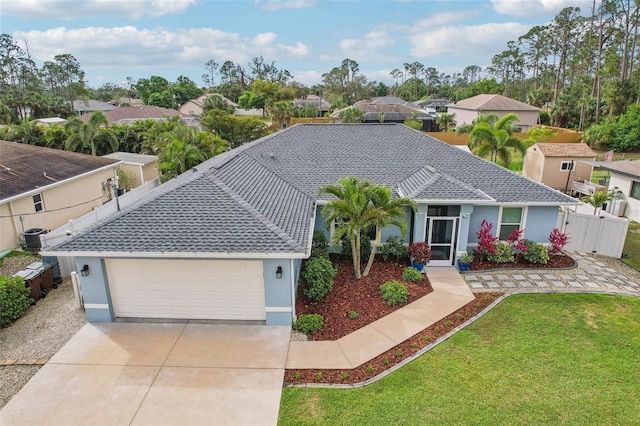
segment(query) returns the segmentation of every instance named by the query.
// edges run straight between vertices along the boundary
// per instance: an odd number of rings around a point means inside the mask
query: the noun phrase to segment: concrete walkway
[[[640,274],[616,259],[586,253],[566,252],[578,262],[578,267],[565,270],[547,270],[541,269],[476,271],[463,274],[465,280],[473,291],[493,291],[516,292],[549,291],[576,292],[582,291],[640,295]]]
[[[86,324],[23,388],[0,412],[0,425],[193,425],[197,424],[252,425],[277,425],[285,363],[290,337],[290,327],[162,323],[109,323],[105,324]]]
[[[286,367],[288,369],[351,369],[361,365],[390,349],[472,301],[474,297],[465,281],[454,267],[429,267],[427,273],[433,292],[410,304],[336,341],[294,341],[290,343]]]

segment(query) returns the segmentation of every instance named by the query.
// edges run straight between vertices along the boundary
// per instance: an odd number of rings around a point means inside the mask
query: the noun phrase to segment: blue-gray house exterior
[[[406,219],[409,231],[403,237],[404,242],[429,241],[435,255],[429,267],[452,266],[460,253],[474,248],[480,223],[485,220],[493,224],[496,235],[505,234],[514,228],[525,229],[525,238],[544,243],[557,223],[559,205],[576,204],[570,197],[400,124],[300,124],[260,139],[213,158],[160,187],[123,211],[56,246],[43,248],[44,255],[74,256],[78,272],[87,264],[90,273],[80,278],[88,321],[114,321],[117,317],[225,319],[249,319],[272,325],[289,325],[295,317],[295,299],[302,260],[309,257],[313,230],[322,230],[329,237],[333,227],[324,221],[321,212],[329,197],[317,195],[321,185],[337,183],[344,176],[355,176],[392,187],[395,196],[411,197],[419,204],[416,212],[407,211]],[[254,304],[251,309],[242,310],[242,293],[226,299],[236,282],[255,293],[246,303]],[[401,235],[394,227],[382,230],[382,242],[392,235]],[[212,301],[210,306],[198,299],[199,295]],[[189,287],[188,295],[183,294],[182,287]],[[221,287],[214,292],[208,285]]]

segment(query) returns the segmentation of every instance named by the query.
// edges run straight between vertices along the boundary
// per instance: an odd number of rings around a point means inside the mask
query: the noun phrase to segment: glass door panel
[[[427,241],[431,248],[432,256],[429,266],[451,266],[453,263],[453,259],[455,251],[455,246],[457,226],[457,218],[447,218],[433,217],[428,219]]]

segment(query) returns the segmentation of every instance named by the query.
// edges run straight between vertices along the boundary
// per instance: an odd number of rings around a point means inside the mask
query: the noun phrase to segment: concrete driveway
[[[197,425],[202,424],[235,425],[245,424],[258,425],[276,425],[290,335],[290,327],[227,325],[144,323],[110,323],[106,324],[87,324],[62,348],[0,412],[0,425]]]

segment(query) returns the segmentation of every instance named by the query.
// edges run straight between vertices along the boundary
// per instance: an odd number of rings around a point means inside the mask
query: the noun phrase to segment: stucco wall
[[[449,106],[447,112],[450,114],[455,114],[455,119],[458,126],[465,124],[471,124],[478,115],[485,115],[496,114],[500,119],[509,113],[513,112],[518,115],[519,121],[513,124],[516,127],[521,127],[523,132],[527,132],[529,128],[537,126],[539,114],[538,111],[497,111],[483,110],[481,111],[465,109],[460,109],[454,106]]]
[[[267,325],[292,325],[292,288],[297,280],[296,271],[291,269],[291,264],[290,259],[269,259],[263,261],[263,273],[265,292],[265,299],[266,321]],[[276,278],[276,272],[279,265],[282,269],[282,278]]]
[[[13,215],[12,219],[7,220],[3,218],[1,223],[0,238],[0,250],[19,247],[19,236],[22,231],[34,228],[43,228],[49,230],[57,228],[65,224],[70,220],[80,216],[103,204],[102,182],[115,175],[115,170],[110,168],[46,190],[41,192],[45,210],[36,214],[32,194],[3,205],[2,206],[2,216]],[[24,219],[23,223],[20,222],[20,214]]]
[[[523,176],[534,180],[538,182],[542,182],[543,170],[544,166],[545,158],[542,154],[537,148],[533,146],[528,148],[525,157],[524,157],[522,174]]]
[[[104,261],[99,258],[90,258],[78,257],[74,259],[82,293],[87,320],[91,322],[111,322],[115,320],[115,317],[108,287],[108,283]],[[82,265],[88,265],[89,269],[89,276],[81,276]]]
[[[556,206],[529,206],[528,209],[526,222],[524,226],[525,231],[524,238],[532,240],[541,243],[547,244],[550,233],[557,225],[559,212],[559,208]]]

